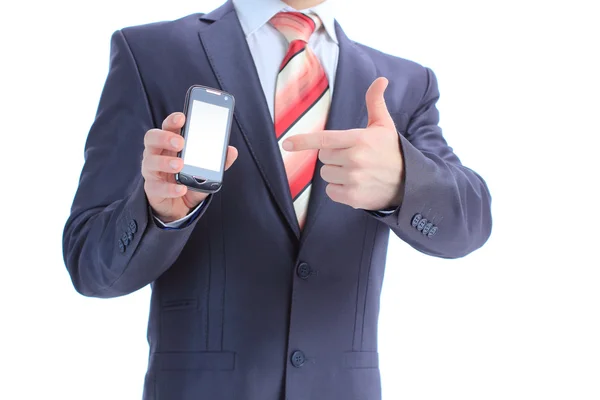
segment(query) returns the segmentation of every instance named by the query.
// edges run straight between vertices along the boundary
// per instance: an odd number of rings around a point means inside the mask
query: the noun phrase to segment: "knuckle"
[[[348,154],[348,160],[352,166],[358,166],[362,165],[363,161],[363,157],[361,152],[355,150],[351,150]]]
[[[321,167],[320,172],[321,177],[325,180],[327,180],[327,165],[325,165]]]
[[[147,195],[150,196],[155,196],[156,190],[156,184],[150,181],[145,181],[144,185],[144,189]]]
[[[156,147],[159,142],[160,136],[160,135],[162,131],[157,129],[152,129],[148,131],[147,132],[144,138],[144,144],[146,148],[151,147]]]
[[[146,183],[152,185],[157,179],[157,175],[150,170],[146,168],[144,168],[141,173],[143,178],[144,178]]]
[[[149,140],[155,137],[160,130],[155,128],[151,128],[153,129],[148,130],[145,135],[145,139],[148,140]]]
[[[159,197],[165,197],[165,192],[166,194],[165,187],[166,183],[162,181],[153,181],[151,182],[150,183],[150,193],[152,196]]]
[[[327,135],[323,134],[319,134],[318,137],[320,148],[328,148],[329,144],[330,144],[330,140]]]
[[[353,185],[349,187],[348,187],[346,191],[345,195],[347,202],[347,204],[355,208],[358,208],[360,203],[360,192],[357,186]]]
[[[323,150],[319,150],[318,156],[319,160],[325,164],[327,163],[327,161],[331,159],[332,154],[331,150],[327,149],[321,149]]]
[[[156,168],[156,157],[158,156],[148,154],[147,157],[145,157],[143,161],[144,169],[148,171],[154,171]]]
[[[317,154],[317,158],[322,162],[325,163],[324,158],[325,160],[326,154],[325,155],[324,150],[320,149]]]
[[[369,135],[363,134],[357,134],[356,137],[356,143],[359,145],[368,145],[370,141],[370,139]]]
[[[361,171],[356,169],[353,169],[348,172],[348,179],[349,183],[353,184],[357,184],[361,181],[362,177],[362,175]]]
[[[145,177],[149,177],[152,173],[154,169],[153,166],[153,158],[155,158],[151,155],[147,155],[142,161],[142,173],[143,173]]]
[[[166,172],[170,170],[171,170],[170,165],[169,166],[170,159],[169,157],[161,156],[158,163],[161,171]]]
[[[171,188],[169,183],[162,181],[157,184],[157,191],[160,197],[167,198],[171,198],[174,196],[170,193],[172,192],[172,188]]]
[[[339,201],[339,198],[337,190],[335,190],[335,188],[332,184],[328,184],[326,187],[326,193],[331,199],[335,201]]]

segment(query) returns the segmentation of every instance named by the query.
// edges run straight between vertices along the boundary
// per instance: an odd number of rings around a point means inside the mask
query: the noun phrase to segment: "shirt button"
[[[306,280],[311,274],[311,270],[310,266],[307,263],[303,262],[298,265],[298,266],[296,270],[297,276],[302,279]]]
[[[302,351],[296,351],[292,353],[291,360],[292,365],[297,368],[301,367],[306,361],[306,357]]]

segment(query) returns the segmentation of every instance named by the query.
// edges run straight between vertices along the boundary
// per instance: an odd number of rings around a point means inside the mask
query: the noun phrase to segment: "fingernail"
[[[172,118],[172,122],[177,125],[180,120],[180,116],[179,114],[175,114]]]
[[[175,137],[173,137],[170,141],[174,149],[179,149],[180,145],[180,141],[179,138]]]
[[[181,185],[177,185],[175,189],[177,193],[181,193],[184,189],[185,188]]]
[[[294,147],[292,142],[288,140],[287,140],[283,142],[282,146],[284,150],[288,151],[292,151]]]
[[[175,160],[173,160],[169,162],[170,167],[175,170],[179,169],[179,161]]]

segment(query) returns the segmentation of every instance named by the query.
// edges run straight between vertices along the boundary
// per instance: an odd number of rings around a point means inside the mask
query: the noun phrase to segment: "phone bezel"
[[[203,168],[185,163],[185,154],[187,146],[187,140],[182,151],[178,152],[178,157],[182,158],[184,162],[184,166],[180,173],[176,175],[176,180],[180,183],[185,185],[195,190],[207,192],[215,192],[219,190],[223,179],[227,150],[230,136],[235,104],[235,100],[234,96],[221,90],[199,85],[193,85],[187,90],[184,108],[184,112],[186,116],[186,121],[180,132],[184,139],[188,137],[189,120],[193,103],[195,100],[219,106],[226,107],[229,111],[225,138],[222,150],[222,159],[220,171],[216,171]]]

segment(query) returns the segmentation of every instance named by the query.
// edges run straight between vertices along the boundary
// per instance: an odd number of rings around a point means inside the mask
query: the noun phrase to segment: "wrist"
[[[168,214],[159,212],[155,209],[151,207],[150,209],[153,216],[159,220],[164,224],[169,224],[183,219],[193,212],[194,208],[179,212],[169,213]]]
[[[403,202],[404,197],[405,193],[405,169],[401,168],[399,172],[400,180],[395,186],[395,192],[393,197],[388,206],[388,209],[392,209],[394,210],[398,208]]]
[[[209,195],[208,193],[192,192],[191,197],[189,190],[188,193],[184,196],[182,198],[183,205],[187,208],[186,214],[182,218],[194,211],[197,207],[205,201]]]

